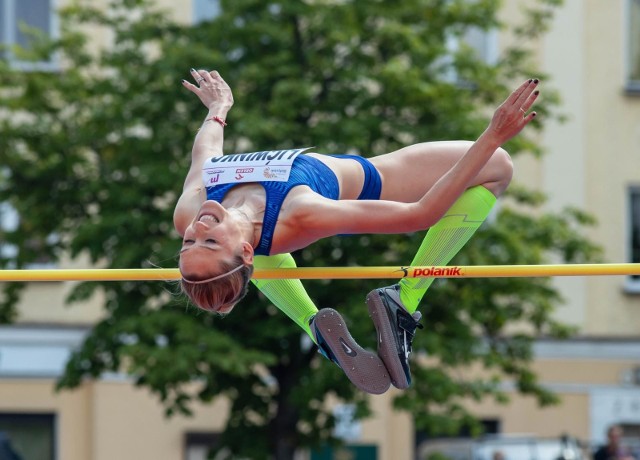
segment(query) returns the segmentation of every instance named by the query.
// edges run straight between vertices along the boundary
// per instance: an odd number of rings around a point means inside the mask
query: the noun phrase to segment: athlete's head
[[[185,230],[179,265],[182,276],[181,285],[183,291],[195,305],[205,310],[223,314],[229,313],[235,304],[246,294],[250,278],[253,272],[253,247],[246,239],[246,220],[239,219],[239,215],[229,212],[216,201],[206,201],[201,207],[195,218]]]

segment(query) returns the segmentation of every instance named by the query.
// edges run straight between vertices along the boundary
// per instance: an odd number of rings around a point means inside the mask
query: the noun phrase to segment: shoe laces
[[[405,325],[408,326],[408,325],[405,321],[404,325],[400,325],[400,329],[402,330],[403,334],[403,338],[405,354],[405,359],[408,359],[410,354],[412,351],[412,344],[415,334],[415,329],[418,328],[422,329],[424,326],[419,322],[423,315],[418,311],[417,311],[410,315],[415,322],[412,326],[410,331]],[[409,315],[408,311],[406,315]]]

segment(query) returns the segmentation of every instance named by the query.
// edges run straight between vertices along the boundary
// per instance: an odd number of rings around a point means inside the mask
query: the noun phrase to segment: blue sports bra
[[[266,191],[266,205],[261,236],[259,243],[255,250],[255,255],[269,255],[273,236],[279,213],[285,198],[292,188],[301,185],[309,186],[315,192],[327,198],[337,200],[339,196],[339,187],[337,178],[331,169],[315,158],[300,154],[293,163],[289,178],[287,182],[269,181],[258,182]],[[207,199],[221,202],[230,189],[238,184],[223,184],[207,188]]]
[[[284,200],[291,189],[300,185],[306,185],[313,191],[328,199],[338,200],[340,192],[337,178],[331,169],[316,158],[306,155],[299,155],[294,160],[288,181],[261,181],[256,183],[262,185],[266,193],[266,205],[261,236],[258,245],[255,249],[255,255],[269,255],[279,213]],[[365,180],[363,189],[358,199],[379,199],[381,190],[381,182],[379,174],[373,165],[365,158],[357,155],[329,155],[336,158],[353,159],[361,163],[365,172]],[[221,202],[230,189],[239,184],[232,183],[211,186],[206,188],[207,199]]]

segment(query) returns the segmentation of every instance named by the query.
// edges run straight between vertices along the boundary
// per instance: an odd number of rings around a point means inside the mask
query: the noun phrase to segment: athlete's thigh
[[[370,159],[382,177],[382,188],[381,199],[387,200],[411,202],[416,201],[421,197],[466,153],[473,143],[469,141],[443,141],[439,142],[428,142],[412,145],[387,154],[381,155]]]

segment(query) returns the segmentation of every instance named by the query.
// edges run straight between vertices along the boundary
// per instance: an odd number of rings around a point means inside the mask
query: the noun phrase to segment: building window
[[[15,258],[17,255],[17,247],[14,245],[6,243],[6,239],[3,234],[7,232],[12,232],[16,230],[18,225],[18,215],[14,208],[7,203],[0,203],[0,259],[6,260]],[[15,268],[12,264],[9,268]]]
[[[193,0],[192,8],[193,12],[193,20],[194,24],[213,19],[217,17],[220,13],[220,0]]]
[[[0,258],[5,264],[5,268],[14,269],[16,264],[11,260],[18,256],[19,248],[13,244],[7,243],[5,234],[16,231],[19,225],[20,218],[17,212],[12,206],[5,202],[0,204]],[[44,249],[48,246],[55,244],[60,240],[57,234],[51,234],[43,240],[34,238],[28,240],[25,244],[27,249],[39,254],[35,259],[24,266],[28,269],[48,269],[57,267],[56,261],[50,257]]]
[[[50,413],[40,414],[10,413],[0,413],[0,458],[27,460],[55,460],[55,415]]]
[[[0,43],[2,47],[0,51],[0,56],[10,62],[13,66],[23,70],[53,70],[55,66],[53,59],[39,62],[28,62],[20,60],[11,49],[15,45],[28,49],[30,45],[31,36],[26,29],[32,28],[40,30],[47,36],[52,37],[56,35],[57,25],[53,6],[54,0],[0,0]]]
[[[477,27],[471,27],[465,33],[462,41],[468,46],[473,49],[476,56],[484,63],[492,65],[497,63],[499,57],[498,44],[498,33],[496,29],[487,30],[483,30]]]
[[[632,263],[640,263],[640,186],[633,186],[629,188],[628,199],[629,218],[628,255],[628,261]],[[628,277],[627,287],[629,291],[640,293],[640,275],[632,275]]]
[[[470,27],[460,36],[448,35],[446,41],[447,54],[443,56],[435,62],[435,67],[445,69],[441,76],[445,81],[462,86],[466,86],[469,84],[458,73],[454,66],[454,55],[463,49],[470,50],[476,59],[482,63],[489,65],[495,65],[499,59],[498,42],[498,31],[495,29],[486,30],[476,27]]]
[[[207,460],[209,457],[209,451],[219,445],[219,434],[212,432],[188,432],[185,436],[185,454],[184,456],[185,460]]]
[[[627,46],[628,50],[627,55],[627,89],[634,92],[640,92],[640,0],[628,0],[628,31]]]
[[[331,460],[338,459],[361,460],[378,460],[378,447],[375,445],[354,445],[348,444],[337,447],[325,446],[318,450],[312,450],[310,456],[311,460]]]

